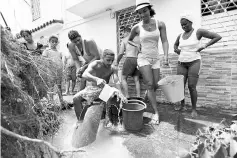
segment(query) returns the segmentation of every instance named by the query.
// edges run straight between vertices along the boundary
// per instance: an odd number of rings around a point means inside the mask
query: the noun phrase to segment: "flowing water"
[[[123,129],[120,122],[119,126],[112,128],[106,129],[108,128],[104,128],[103,120],[101,120],[98,131],[96,139],[96,141],[89,145],[82,148],[87,152],[82,154],[81,153],[80,157],[91,158],[111,158],[109,157],[118,158],[133,158],[132,154],[131,154],[123,143],[125,139],[122,135],[118,134],[113,134],[115,133],[122,129]],[[71,143],[73,131],[75,127],[76,118],[74,115],[74,110],[64,111],[63,117],[64,120],[60,129],[57,134],[53,137],[51,141],[53,145],[63,150],[68,150],[73,149]]]

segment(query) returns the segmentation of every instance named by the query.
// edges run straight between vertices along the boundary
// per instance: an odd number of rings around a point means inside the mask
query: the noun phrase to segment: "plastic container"
[[[144,102],[144,98],[135,96],[127,98],[127,100],[138,100]]]
[[[158,84],[160,87],[162,91],[166,97],[166,99],[170,102],[174,102],[172,103],[178,102],[184,99],[184,86],[183,75],[170,75],[172,76],[167,76],[159,81]]]
[[[145,107],[146,109],[146,104],[144,102],[137,100],[133,99],[135,100],[128,100],[128,103],[124,103],[122,107],[123,119],[124,126],[126,130],[133,131],[140,131],[142,129],[143,125],[143,114]]]

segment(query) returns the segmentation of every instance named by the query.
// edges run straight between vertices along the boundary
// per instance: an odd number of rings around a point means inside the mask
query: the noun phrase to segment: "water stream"
[[[123,144],[124,140],[123,135],[118,134],[120,129],[122,129],[121,126],[120,122],[118,127],[117,125],[117,128],[110,128],[110,130],[104,127],[103,120],[101,120],[98,131],[96,139],[96,141],[89,145],[82,148],[87,152],[81,156],[88,158],[112,158],[110,157],[117,158],[133,158],[133,156]],[[52,144],[57,147],[63,150],[68,150],[73,149],[71,143],[73,131],[75,127],[76,117],[74,117],[74,111],[70,110],[69,111],[65,111],[63,114],[63,119],[64,119],[61,127],[58,132],[51,140]],[[117,131],[117,134],[113,134],[116,133]]]

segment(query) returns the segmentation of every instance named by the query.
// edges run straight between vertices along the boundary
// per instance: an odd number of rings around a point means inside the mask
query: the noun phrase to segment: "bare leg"
[[[142,72],[143,78],[147,86],[148,94],[148,98],[154,110],[155,114],[154,120],[156,123],[157,125],[159,122],[159,115],[157,107],[156,97],[155,90],[154,79],[152,70],[150,65],[145,65],[147,66],[143,66],[138,69]]]
[[[61,106],[62,108],[63,104],[63,99],[61,87],[61,84],[57,84],[57,92]]]
[[[79,91],[83,90],[86,86],[86,80],[83,78],[81,78]]]
[[[140,91],[140,87],[139,76],[134,76],[134,80],[136,88],[136,91],[137,97],[140,97],[141,92]]]
[[[125,97],[129,98],[128,89],[127,78],[128,77],[123,75],[122,78],[122,85],[124,90],[125,96]]]
[[[68,78],[66,81],[66,92],[65,93],[66,95],[69,94],[70,81]]]
[[[194,117],[194,119],[197,115],[196,107],[197,99],[197,92],[196,87],[198,80],[198,78],[196,77],[188,77],[188,86],[191,98],[192,108],[192,117]]]
[[[73,103],[76,116],[79,121],[80,119],[80,115],[82,111],[82,107],[83,109],[82,104],[82,97],[78,95],[80,94],[78,93],[74,95],[73,99]]]
[[[72,92],[73,94],[74,90],[76,84],[76,80],[72,80]]]

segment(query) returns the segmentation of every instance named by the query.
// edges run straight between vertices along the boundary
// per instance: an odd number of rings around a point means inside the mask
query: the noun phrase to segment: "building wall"
[[[28,28],[31,23],[31,9],[29,5],[23,1],[13,0],[1,0],[0,3],[0,9],[3,14],[6,21],[8,25],[11,29],[13,34],[19,33],[20,30],[24,28]],[[4,21],[0,17],[0,24],[5,27]]]
[[[198,99],[197,106],[200,107],[221,108],[231,109],[237,109],[237,49],[223,49],[221,50],[209,50],[201,52],[202,56],[202,65],[198,83],[197,86],[198,95]],[[178,55],[173,53],[170,57],[170,68],[161,67],[161,73],[160,77],[163,78],[170,75],[175,75],[177,71],[177,63]],[[129,87],[129,92],[131,96],[135,96],[136,92],[135,91],[135,85],[133,79],[129,77],[128,81]],[[158,102],[168,102],[160,88],[158,88],[156,98]],[[186,84],[185,95],[185,99],[187,104],[191,107],[191,102],[190,98],[189,91]],[[140,81],[142,86],[141,87],[142,96],[144,96],[145,88],[142,78]]]
[[[81,33],[83,37],[87,38],[91,38],[95,39],[98,44],[103,48],[110,48],[115,51],[117,51],[116,19],[111,19],[109,11],[101,14],[88,19],[80,19],[78,16],[78,22],[70,22],[70,18],[67,16],[65,18],[66,19],[65,23],[70,23],[64,26],[63,32],[60,38],[63,46],[68,40],[67,35],[68,31],[72,29],[76,29]],[[200,27],[201,18],[200,15],[200,0],[178,0],[180,1],[172,0],[161,0],[157,1],[155,0],[151,0],[151,3],[155,6],[153,6],[156,12],[156,18],[165,22],[167,29],[167,34],[170,45],[170,53],[173,53],[173,45],[177,37],[182,31],[180,25],[180,14],[187,8],[189,8],[187,12],[191,12],[195,20],[195,25]],[[121,4],[115,7],[113,11],[123,9],[135,5],[135,1]],[[67,50],[61,47],[63,51],[67,51]],[[162,49],[160,49],[160,50],[162,54]],[[67,11],[66,14],[68,15]]]

